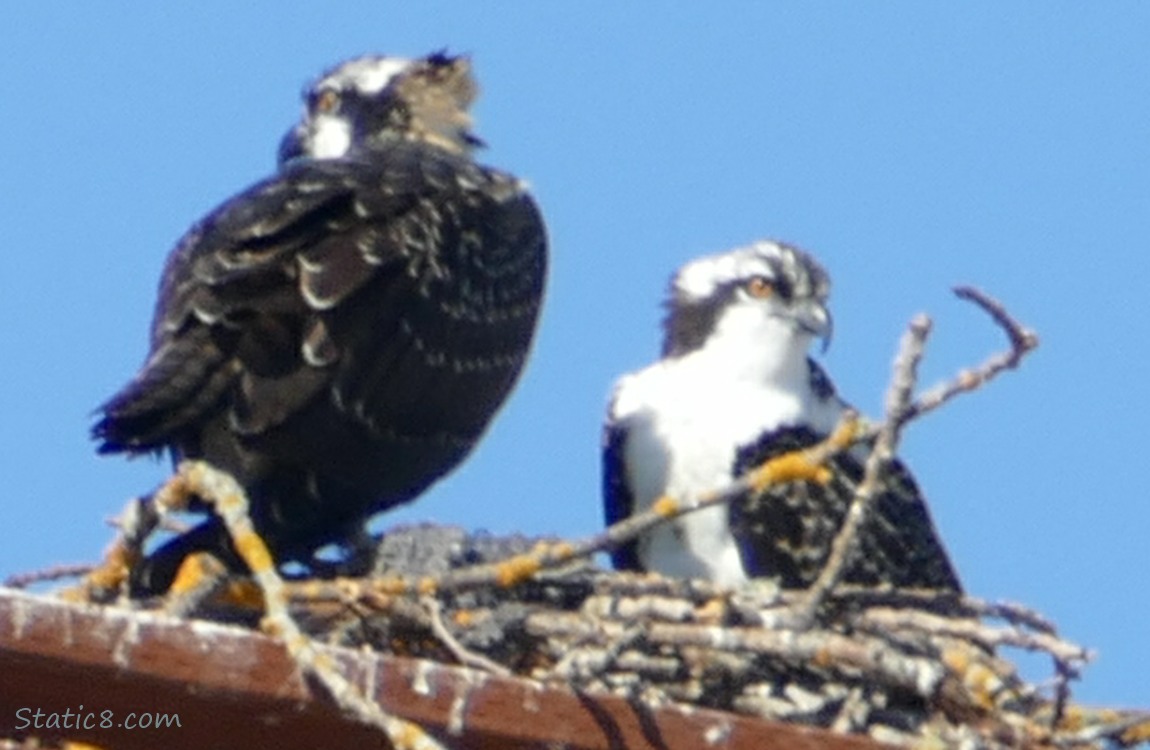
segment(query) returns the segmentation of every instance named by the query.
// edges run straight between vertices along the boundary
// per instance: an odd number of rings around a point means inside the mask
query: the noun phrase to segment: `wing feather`
[[[308,456],[344,471],[369,473],[373,482],[389,468],[357,468],[387,455],[396,442],[430,440],[446,446],[399,480],[407,494],[457,463],[478,438],[516,381],[533,336],[546,270],[546,239],[539,210],[514,180],[456,155],[415,144],[390,150],[387,159],[364,161],[349,159],[291,162],[277,175],[230,200],[191,229],[174,250],[165,268],[152,334],[152,354],[135,380],[103,406],[94,432],[104,452],[170,449],[180,455],[198,455],[208,423],[232,435],[228,458],[248,451],[288,461]],[[345,440],[366,445],[357,456],[336,455]]]
[[[801,588],[810,585],[821,571],[862,477],[864,457],[847,451],[828,462],[833,476],[827,485],[799,482],[773,487],[761,494],[732,504],[731,520],[747,570],[753,576],[779,576],[784,587]],[[844,578],[846,582],[870,585],[884,584],[961,591],[961,585],[929,515],[926,503],[908,470],[897,460],[891,463],[881,482],[883,489],[859,535]],[[794,427],[771,432],[739,450],[734,467],[739,474],[780,453],[808,447],[822,438],[808,429]]]
[[[629,485],[625,457],[625,449],[628,437],[626,422],[615,418],[615,399],[613,398],[602,433],[602,489],[605,524],[609,526],[628,518],[634,513],[634,498]],[[639,571],[643,570],[638,553],[638,543],[635,538],[609,551],[614,569]]]

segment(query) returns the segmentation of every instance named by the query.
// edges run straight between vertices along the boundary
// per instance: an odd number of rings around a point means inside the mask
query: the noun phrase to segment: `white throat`
[[[320,159],[333,159],[340,158],[346,155],[352,144],[352,129],[350,123],[344,118],[327,114],[319,114],[310,123],[311,135],[306,141],[309,147],[309,156]]]
[[[759,309],[736,307],[723,316],[712,334],[701,348],[682,357],[684,361],[693,360],[692,366],[706,368],[713,388],[724,382],[758,383],[796,392],[805,392],[808,387],[809,375],[807,355],[814,337],[798,329],[793,322],[764,314]]]

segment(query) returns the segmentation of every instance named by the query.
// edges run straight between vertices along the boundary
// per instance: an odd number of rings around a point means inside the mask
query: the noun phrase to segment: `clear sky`
[[[471,54],[483,91],[476,112],[486,160],[531,182],[551,228],[552,276],[537,346],[518,390],[471,461],[413,506],[388,518],[433,520],[501,532],[588,534],[600,527],[598,431],[612,380],[656,356],[661,298],[670,272],[687,259],[765,237],[785,239],[815,253],[834,279],[835,341],[823,359],[843,395],[876,414],[898,338],[913,313],[929,312],[937,324],[923,371],[928,385],[1002,347],[999,330],[947,290],[957,283],[979,284],[1040,333],[1043,344],[1022,369],[912,427],[903,446],[969,592],[1027,603],[1054,619],[1068,636],[1099,651],[1076,695],[1092,703],[1150,706],[1150,504],[1146,488],[1150,311],[1150,4],[974,3],[705,4],[371,2],[18,3],[8,7],[0,58],[0,280],[0,363],[1,575],[56,563],[95,560],[112,534],[102,521],[166,476],[166,462],[97,457],[87,436],[92,410],[130,377],[142,360],[160,265],[176,239],[204,212],[271,171],[279,137],[298,115],[300,86],[340,59],[369,52],[416,55],[442,48]]]

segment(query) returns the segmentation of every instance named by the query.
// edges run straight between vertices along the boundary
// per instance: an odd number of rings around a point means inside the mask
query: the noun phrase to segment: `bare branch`
[[[754,628],[739,628],[691,624],[651,622],[643,630],[643,638],[653,645],[708,649],[728,653],[744,652],[776,657],[801,665],[817,662],[826,669],[864,670],[868,677],[888,686],[908,690],[927,698],[933,696],[946,676],[946,671],[938,662],[897,652],[879,640],[842,635],[826,631],[803,632]],[[527,618],[528,633],[540,636],[612,642],[633,630],[623,623],[592,620],[581,615],[569,613],[540,613]]]
[[[54,581],[66,578],[74,578],[89,574],[96,567],[90,564],[64,564],[51,566],[45,569],[10,575],[0,585],[10,588],[22,589],[37,583]]]
[[[1038,338],[1035,332],[1024,327],[1008,313],[1002,303],[973,286],[962,285],[954,288],[953,292],[960,298],[973,302],[988,313],[1007,333],[1012,347],[1013,359],[1009,367],[1016,367],[1026,353],[1038,346]]]
[[[802,610],[809,622],[830,590],[839,583],[846,569],[859,530],[866,520],[875,497],[880,493],[880,478],[895,454],[902,428],[906,421],[917,378],[917,368],[923,356],[926,341],[931,329],[931,321],[924,315],[918,315],[912,322],[902,341],[898,355],[895,360],[894,373],[886,396],[886,419],[880,428],[875,442],[866,461],[863,478],[856,490],[843,524],[834,541],[826,563],[815,582],[810,586]]]
[[[964,286],[955,288],[956,295],[979,306],[1005,331],[1011,345],[1010,350],[994,356],[973,371],[963,371],[951,381],[932,390],[914,402],[913,396],[917,381],[917,372],[932,325],[928,316],[919,315],[914,318],[902,340],[885,401],[885,420],[878,428],[876,438],[865,466],[864,477],[857,488],[849,510],[822,571],[809,589],[803,616],[811,618],[830,590],[840,582],[859,530],[865,522],[879,488],[879,480],[895,453],[904,424],[936,408],[958,394],[975,390],[1003,371],[1017,367],[1023,357],[1038,345],[1037,335],[1019,324],[1000,303],[974,287]]]
[[[953,289],[958,298],[974,303],[988,314],[1005,332],[1010,344],[1010,349],[992,356],[974,369],[961,372],[952,380],[930,389],[916,400],[909,409],[905,418],[909,421],[937,408],[958,394],[976,390],[1006,370],[1016,368],[1025,356],[1038,346],[1039,340],[1035,332],[1023,326],[1007,312],[1002,304],[974,287],[962,286]]]
[[[416,724],[387,713],[377,704],[367,699],[361,690],[339,671],[331,657],[321,651],[317,643],[302,631],[288,612],[288,598],[284,582],[277,571],[272,556],[251,522],[248,499],[243,489],[231,475],[204,462],[188,461],[181,464],[176,475],[157,495],[168,490],[179,493],[190,491],[212,504],[227,528],[235,548],[249,568],[262,591],[266,608],[263,626],[266,631],[280,637],[301,670],[316,677],[339,705],[367,724],[380,727],[397,750],[444,750],[443,746]]]
[[[461,664],[503,676],[508,676],[512,674],[511,670],[479,653],[469,650],[459,642],[447,627],[442,618],[443,608],[438,600],[430,596],[420,597],[420,601],[428,614],[430,630]]]
[[[353,590],[358,595],[421,595],[491,586],[510,587],[522,582],[545,570],[552,570],[634,538],[660,524],[693,512],[730,501],[752,491],[759,491],[771,484],[798,480],[825,481],[825,461],[851,445],[857,433],[857,416],[849,412],[831,436],[810,448],[777,456],[725,487],[686,503],[667,497],[657,500],[651,510],[633,516],[609,527],[602,532],[573,542],[541,543],[530,552],[495,563],[476,565],[449,571],[443,574],[415,579],[399,576],[390,576],[364,581],[342,579],[330,581],[308,581],[289,585],[290,596],[297,601],[339,600]]]
[[[866,610],[854,620],[858,627],[873,632],[883,632],[906,630],[935,633],[964,639],[982,644],[988,647],[1011,646],[1027,650],[1046,653],[1063,662],[1080,665],[1091,659],[1091,653],[1086,649],[1044,632],[1029,632],[1016,628],[1002,628],[990,626],[973,619],[965,619],[950,617],[909,609],[895,609],[884,607],[874,607]]]

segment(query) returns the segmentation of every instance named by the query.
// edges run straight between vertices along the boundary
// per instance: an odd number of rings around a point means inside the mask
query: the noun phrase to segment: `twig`
[[[1044,632],[1027,632],[1014,627],[1004,628],[991,626],[972,619],[962,619],[934,614],[919,610],[877,607],[866,610],[853,620],[857,626],[872,632],[881,632],[895,630],[910,630],[959,638],[992,647],[1010,646],[1049,654],[1057,660],[1071,664],[1080,664],[1090,660],[1092,654],[1086,649]]]
[[[1039,340],[1035,332],[1025,327],[1010,315],[1002,304],[974,287],[960,286],[952,290],[959,298],[972,302],[987,313],[1004,330],[1010,343],[1009,350],[994,355],[972,370],[965,370],[952,380],[931,388],[912,403],[904,418],[909,421],[937,408],[959,394],[975,390],[1006,370],[1017,368],[1023,357],[1038,346]]]
[[[953,287],[953,292],[960,298],[973,302],[989,314],[999,326],[1005,330],[1011,343],[1011,354],[1007,367],[1016,367],[1026,353],[1038,346],[1039,341],[1036,332],[1024,327],[1007,312],[1003,304],[975,287],[967,285]]]
[[[191,529],[193,525],[179,519],[168,516],[159,519],[157,524],[155,530],[167,532],[176,535],[185,533]],[[124,525],[124,519],[121,515],[120,517],[107,517],[103,520],[106,525],[116,529],[122,529]]]
[[[858,486],[844,522],[834,541],[831,552],[819,576],[809,589],[802,615],[809,620],[833,588],[841,581],[859,529],[865,521],[878,489],[879,478],[893,457],[905,424],[938,407],[958,394],[975,390],[1005,370],[1016,368],[1026,354],[1038,345],[1037,335],[1017,322],[1000,303],[974,287],[962,286],[954,288],[955,295],[979,306],[1005,331],[1011,345],[1009,350],[993,356],[974,370],[963,371],[952,380],[929,391],[917,400],[912,399],[917,380],[917,372],[931,328],[931,320],[923,314],[914,318],[902,340],[886,398],[884,422],[878,427],[874,444],[866,462],[863,479]]]
[[[917,378],[917,368],[922,358],[931,323],[924,314],[914,318],[902,340],[895,362],[893,375],[886,399],[886,416],[865,464],[864,475],[856,490],[843,524],[835,538],[829,556],[818,577],[810,587],[800,610],[803,617],[810,622],[830,591],[840,582],[851,554],[859,528],[865,523],[875,496],[880,492],[879,479],[894,455],[907,414]]]
[[[186,503],[187,494],[175,491],[179,481],[175,476],[149,499],[135,497],[128,501],[115,524],[120,531],[107,549],[100,564],[87,574],[78,586],[62,592],[63,598],[72,600],[106,602],[118,595],[126,595],[126,586],[131,569],[143,558],[143,547],[147,539],[162,522],[168,511]]]
[[[652,622],[642,632],[642,639],[657,646],[712,649],[720,653],[744,652],[778,658],[800,667],[817,664],[822,668],[848,673],[862,671],[872,680],[888,686],[907,690],[928,699],[935,695],[947,674],[943,665],[934,660],[902,653],[881,640],[859,635],[850,636],[823,630],[804,632],[787,629],[777,630],[758,628],[725,627],[690,623]],[[596,621],[575,613],[545,612],[529,615],[526,623],[528,632],[534,635],[559,638],[580,638],[590,641],[615,640],[632,631],[635,626],[613,621]]]
[[[851,411],[827,439],[807,449],[790,452],[773,458],[725,487],[703,495],[691,502],[680,502],[667,496],[655,502],[651,510],[632,516],[589,537],[573,542],[540,543],[532,551],[494,563],[479,564],[419,578],[388,576],[365,581],[356,579],[337,579],[330,581],[308,581],[287,584],[291,599],[299,601],[323,601],[342,600],[352,592],[353,597],[412,595],[422,595],[490,586],[509,587],[522,582],[545,570],[557,568],[630,540],[658,525],[702,509],[729,502],[750,492],[760,491],[768,485],[800,479],[826,481],[824,462],[853,444],[857,431],[857,416]]]
[[[1051,743],[1056,747],[1073,748],[1103,740],[1109,740],[1119,747],[1130,747],[1141,743],[1150,742],[1150,712],[1142,711],[1123,711],[1089,709],[1078,711],[1077,723],[1081,726],[1072,731],[1062,730],[1054,732]]]
[[[1017,603],[1004,601],[990,602],[973,597],[967,596],[962,599],[963,606],[968,608],[978,615],[1002,619],[1014,625],[1021,625],[1035,630],[1053,635],[1057,635],[1057,629],[1051,621],[1034,610]]]
[[[481,654],[475,652],[468,649],[459,642],[447,627],[442,618],[443,607],[438,600],[430,596],[425,596],[420,599],[422,605],[428,613],[428,621],[429,627],[433,634],[451,653],[461,664],[493,673],[502,676],[512,676],[511,670]]]
[[[55,565],[44,569],[14,574],[6,578],[0,586],[21,589],[37,583],[53,581],[68,578],[83,576],[90,573],[96,566],[90,564],[65,564]]]
[[[617,664],[622,653],[642,638],[646,628],[633,624],[621,626],[616,630],[593,628],[587,636],[577,639],[584,642],[574,644],[575,648],[565,648],[562,656],[551,669],[536,677],[545,682],[555,680],[570,684],[603,674],[609,670],[612,665]],[[664,670],[669,665],[661,665]]]
[[[284,581],[278,574],[272,556],[251,522],[248,499],[243,489],[231,475],[199,460],[181,463],[175,477],[161,491],[170,486],[176,491],[192,490],[196,495],[211,503],[227,528],[235,549],[248,566],[263,593],[266,611],[263,627],[280,638],[300,669],[318,679],[338,704],[364,722],[382,729],[397,750],[444,750],[443,746],[416,724],[388,713],[365,696],[362,691],[342,674],[331,657],[320,650],[318,644],[300,630],[288,610],[288,596]]]
[[[1050,723],[1052,729],[1057,727],[1064,717],[1071,698],[1070,682],[1080,676],[1078,668],[1065,660],[1060,659],[1057,655],[1053,655],[1054,661],[1054,669],[1055,695]]]

